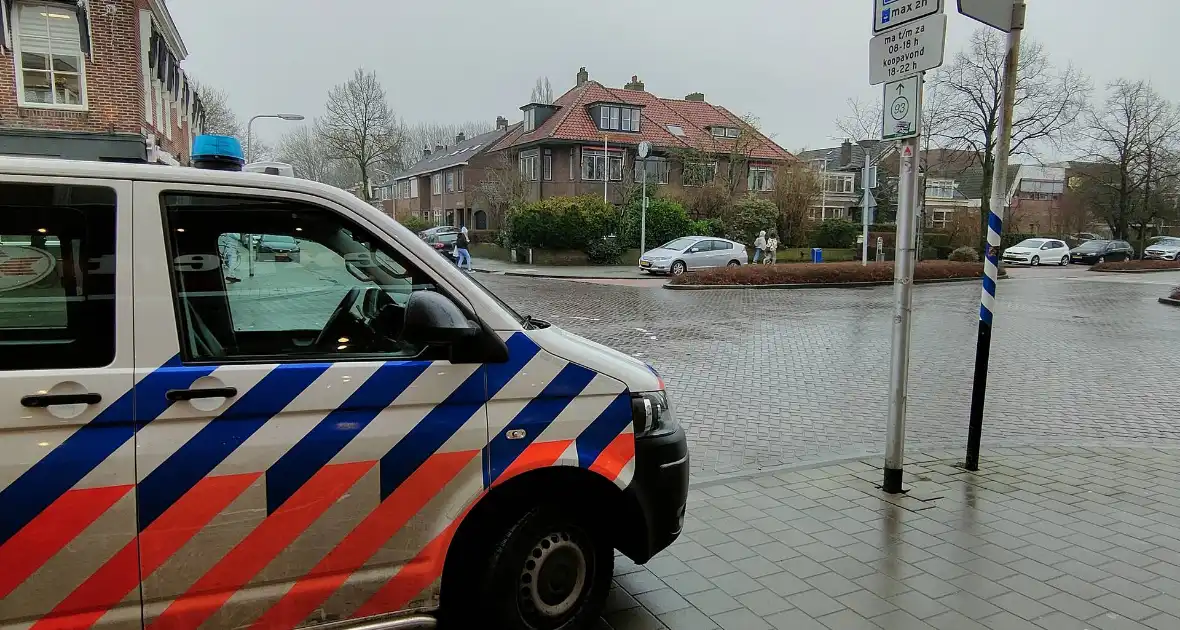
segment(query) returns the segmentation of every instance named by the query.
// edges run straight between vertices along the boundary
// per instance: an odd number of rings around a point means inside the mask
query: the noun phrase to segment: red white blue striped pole
[[[1004,212],[1007,200],[1008,170],[1021,36],[1025,19],[1025,0],[1015,0],[1013,7],[1013,24],[1008,36],[1001,110],[1000,131],[996,146],[991,192],[989,200],[990,209],[982,286],[977,348],[971,404],[967,453],[964,466],[969,471],[978,471],[993,320],[995,310],[1001,240]]]

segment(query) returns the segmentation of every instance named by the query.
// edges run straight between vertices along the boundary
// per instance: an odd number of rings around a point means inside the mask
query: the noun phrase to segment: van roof
[[[52,158],[0,156],[0,175],[75,177],[222,185],[275,189],[301,192],[339,200],[347,200],[352,195],[332,186],[300,178],[239,171],[227,171],[145,164],[72,160]]]

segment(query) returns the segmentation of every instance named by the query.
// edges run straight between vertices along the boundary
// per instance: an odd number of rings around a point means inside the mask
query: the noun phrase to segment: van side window
[[[102,367],[113,362],[115,353],[115,289],[116,193],[112,188],[94,186],[0,183],[0,370],[22,370]]]
[[[163,197],[184,358],[188,361],[309,359],[327,361],[370,358],[409,358],[419,356],[426,346],[401,336],[405,306],[412,291],[435,290],[433,282],[396,252],[335,212],[289,200],[165,193]]]

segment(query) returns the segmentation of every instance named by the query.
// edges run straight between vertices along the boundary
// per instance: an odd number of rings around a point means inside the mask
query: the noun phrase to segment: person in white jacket
[[[755,247],[753,263],[757,264],[761,262],[766,246],[766,231],[762,229],[754,242],[754,249]]]

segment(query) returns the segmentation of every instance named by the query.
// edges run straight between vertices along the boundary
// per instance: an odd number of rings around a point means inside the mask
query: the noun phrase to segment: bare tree
[[[523,177],[517,160],[518,156],[514,152],[502,151],[494,159],[494,163],[486,169],[484,178],[478,185],[477,196],[488,203],[488,226],[499,230],[503,225],[503,220],[510,211],[526,203],[532,184]]]
[[[366,202],[371,201],[371,173],[378,164],[396,162],[403,140],[397,119],[387,101],[386,94],[375,73],[358,68],[351,79],[332,88],[329,92],[325,116],[316,120],[316,135],[324,144],[330,157],[345,161],[359,172],[360,194]]]
[[[230,105],[228,95],[225,91],[215,88],[208,84],[194,80],[195,89],[205,109],[205,118],[204,133],[211,134],[232,136],[244,141],[244,126]]]
[[[530,98],[530,103],[552,104],[554,100],[552,87],[548,77],[538,77],[535,85],[531,93]]]
[[[354,169],[350,169],[342,160],[331,158],[324,143],[317,136],[313,128],[302,125],[288,132],[281,138],[276,151],[277,159],[292,166],[296,176],[307,179],[340,187],[352,186],[358,180]]]
[[[957,54],[952,62],[937,71],[932,82],[945,101],[940,109],[940,129],[933,130],[934,140],[944,147],[969,150],[979,157],[983,168],[983,182],[981,216],[981,238],[986,238],[986,224],[990,210],[991,185],[994,168],[994,151],[999,135],[1004,67],[1007,48],[1004,38],[995,30],[984,28],[974,33],[967,49]],[[1012,154],[1029,153],[1045,143],[1058,146],[1065,142],[1086,104],[1090,88],[1089,80],[1071,65],[1060,71],[1052,65],[1047,54],[1037,42],[1027,39],[1021,45],[1016,91],[1011,148]]]
[[[876,140],[881,138],[883,110],[881,99],[863,102],[858,98],[851,98],[847,100],[848,112],[836,120],[836,126],[843,136],[853,141],[862,140]]]
[[[1159,218],[1171,215],[1175,209],[1176,181],[1180,176],[1180,109],[1165,99],[1146,81],[1117,80],[1109,86],[1109,94],[1104,104],[1086,115],[1086,137],[1090,145],[1090,160],[1094,163],[1081,171],[1083,180],[1077,191],[1084,201],[1099,212],[1117,238],[1127,238],[1129,227],[1134,226],[1142,240],[1147,226]]]
[[[816,172],[805,164],[796,163],[782,166],[775,172],[775,187],[769,198],[779,209],[778,232],[785,246],[792,247],[801,247],[807,244],[810,210],[820,196],[821,183]]]

